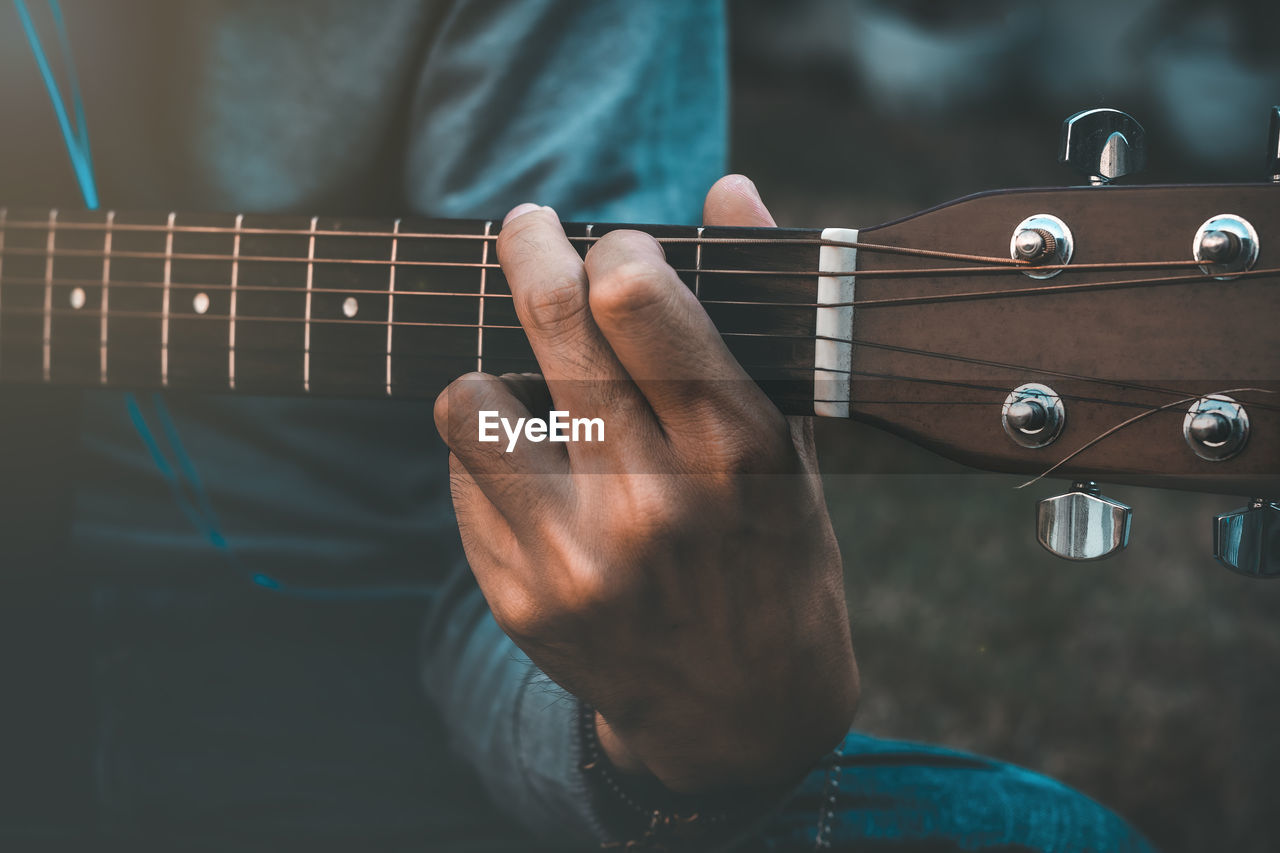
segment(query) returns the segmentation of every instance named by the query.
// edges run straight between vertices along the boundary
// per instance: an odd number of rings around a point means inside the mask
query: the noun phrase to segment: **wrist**
[[[793,785],[754,788],[735,788],[699,793],[680,793],[670,789],[644,767],[609,726],[605,718],[585,703],[580,703],[581,767],[589,783],[589,797],[603,821],[611,845],[687,853],[728,846],[779,806],[792,793]]]
[[[856,665],[850,653],[844,662],[825,664],[822,678],[815,673],[767,691],[759,689],[727,701],[683,693],[670,702],[647,701],[643,717],[622,714],[619,725],[598,712],[592,713],[593,731],[601,752],[620,775],[650,778],[671,791],[691,794],[792,784],[843,739],[852,723],[860,692]]]
[[[652,776],[642,761],[628,748],[599,711],[594,711],[594,725],[596,741],[604,755],[615,770],[626,776]]]

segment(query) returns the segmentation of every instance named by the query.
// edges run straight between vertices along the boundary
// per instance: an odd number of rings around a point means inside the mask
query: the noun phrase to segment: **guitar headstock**
[[[1142,162],[1141,127],[1126,115],[1094,110],[1067,119],[1062,159],[1091,177],[1091,186],[999,191],[974,195],[858,234],[850,414],[907,437],[948,457],[985,469],[1074,479],[1073,513],[1112,527],[1108,546],[1075,547],[1041,535],[1049,550],[1079,559],[1101,557],[1124,544],[1118,515],[1092,503],[1092,480],[1255,496],[1280,493],[1280,184],[1117,186],[1108,183]]]

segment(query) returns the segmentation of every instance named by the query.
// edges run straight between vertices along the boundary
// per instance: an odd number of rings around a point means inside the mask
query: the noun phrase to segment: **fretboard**
[[[124,388],[285,395],[431,398],[460,373],[477,370],[493,374],[538,370],[494,250],[499,222],[419,219],[361,220],[264,215],[148,214],[0,209],[0,380]],[[582,253],[601,235],[620,227],[638,228],[662,240],[668,261],[700,301],[737,359],[777,405],[788,413],[841,414],[847,399],[847,352],[832,352],[839,323],[852,309],[819,305],[848,299],[830,275],[820,282],[822,232],[813,230],[566,224],[565,232]]]

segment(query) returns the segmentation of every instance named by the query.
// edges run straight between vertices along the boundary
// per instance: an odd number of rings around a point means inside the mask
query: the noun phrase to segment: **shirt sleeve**
[[[455,2],[443,15],[427,46],[411,99],[404,165],[408,206],[431,215],[496,218],[522,200],[553,205],[563,218],[582,221],[697,222],[706,189],[725,171],[728,91],[724,8],[720,2],[656,4],[550,2],[512,3]],[[583,735],[587,709],[537,669],[496,625],[466,565],[459,566],[431,607],[424,635],[423,676],[427,691],[443,713],[455,748],[469,759],[497,803],[559,849],[597,848],[603,843],[634,840],[636,815],[612,807]]]
[[[495,802],[538,836],[568,848],[592,849],[611,835],[592,806],[577,732],[579,704],[536,668],[497,626],[466,565],[462,565],[442,588],[431,609],[424,634],[424,673],[426,689],[446,721],[454,748],[472,764]]]
[[[613,774],[594,737],[593,711],[541,673],[499,628],[464,562],[441,588],[432,605],[424,634],[425,687],[446,720],[454,749],[471,762],[494,801],[542,840],[561,850],[589,850],[612,845],[677,853],[727,850],[765,822],[791,795],[790,786],[707,797],[674,795],[653,782],[625,779]]]

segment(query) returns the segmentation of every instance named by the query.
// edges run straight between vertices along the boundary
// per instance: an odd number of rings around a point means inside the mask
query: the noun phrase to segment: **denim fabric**
[[[501,749],[520,752],[520,765],[547,778],[518,792],[520,802],[492,802],[473,771],[442,736],[438,710],[414,688],[414,638],[421,619],[418,603],[322,603],[294,600],[243,584],[211,582],[184,589],[47,580],[41,587],[8,585],[0,602],[0,664],[6,674],[6,698],[0,712],[0,849],[149,849],[279,851],[360,850],[477,853],[540,849],[507,815],[530,807],[572,821],[546,792],[578,775],[572,733],[574,703],[525,665],[520,714],[570,709],[563,728],[528,742],[491,742],[479,760],[494,760]],[[826,838],[833,849],[864,851],[1149,851],[1116,816],[1074,791],[1025,769],[944,749],[850,734],[841,751],[807,776],[794,795],[741,850],[781,853],[814,850],[824,803],[837,798]],[[545,846],[548,851],[593,850],[590,839],[562,834]],[[474,676],[458,692],[489,690],[493,685],[476,664],[467,666]],[[458,708],[477,701],[462,696]]]
[[[1122,819],[1084,795],[1048,778],[1016,766],[935,746],[885,740],[850,732],[838,750],[807,776],[793,797],[753,843],[743,849],[776,852],[825,849],[873,853],[941,851],[1035,851],[1039,853],[1150,853],[1153,848]]]

